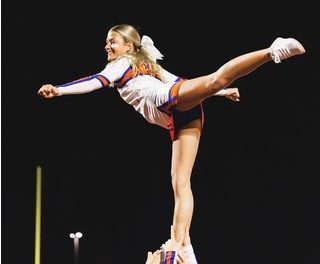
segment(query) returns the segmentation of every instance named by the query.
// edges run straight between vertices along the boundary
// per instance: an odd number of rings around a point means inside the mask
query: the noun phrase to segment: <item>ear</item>
[[[133,43],[130,41],[125,44],[126,46],[126,52],[129,53],[134,50]]]

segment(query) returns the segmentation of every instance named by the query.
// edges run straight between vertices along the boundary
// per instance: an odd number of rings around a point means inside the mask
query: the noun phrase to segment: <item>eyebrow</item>
[[[106,42],[109,42],[114,40],[114,38],[109,38],[111,39],[106,39]]]

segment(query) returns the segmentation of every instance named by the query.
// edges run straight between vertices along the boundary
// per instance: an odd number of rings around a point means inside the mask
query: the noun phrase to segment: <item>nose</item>
[[[106,43],[105,48],[106,50],[110,49],[110,43]]]

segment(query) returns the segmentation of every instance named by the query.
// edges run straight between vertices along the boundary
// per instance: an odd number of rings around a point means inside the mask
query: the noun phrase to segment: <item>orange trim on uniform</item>
[[[116,83],[119,88],[123,87],[126,83],[137,75],[150,75],[155,77],[157,77],[152,74],[151,73],[150,68],[147,63],[143,63],[145,64],[141,64],[137,69],[137,72],[134,71],[131,66],[130,66],[124,74]]]
[[[183,79],[179,81],[172,86],[169,92],[169,101],[164,104],[158,107],[159,110],[168,114],[169,115],[173,114],[172,113],[172,107],[175,107],[177,104],[177,99],[178,93],[182,83],[185,81]]]
[[[111,83],[105,76],[101,75],[96,75],[96,78],[104,85],[102,86],[106,86],[110,84]]]
[[[174,251],[167,251],[165,255],[165,258],[163,263],[166,264],[173,264],[176,262],[174,261],[175,259],[176,252]]]
[[[173,116],[174,115],[170,115],[167,126],[168,126],[169,134],[172,141],[174,141],[175,137],[174,121]]]
[[[128,80],[131,79],[132,79],[133,75],[133,72],[131,67],[129,67],[121,78],[117,81],[116,82],[117,86],[119,87],[123,87]]]

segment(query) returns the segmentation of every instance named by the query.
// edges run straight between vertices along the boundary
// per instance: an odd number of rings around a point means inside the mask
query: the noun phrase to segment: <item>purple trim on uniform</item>
[[[166,111],[162,109],[166,108],[166,106],[170,103],[168,102],[165,103],[157,107],[158,110],[168,115],[169,116],[173,113],[169,113]]]
[[[132,68],[133,67],[129,66],[122,75],[117,81],[118,82],[122,82],[120,81],[124,78],[128,71],[130,71]]]
[[[176,99],[178,97],[176,96],[175,96],[171,98],[170,97],[168,103],[170,103]]]
[[[170,117],[171,113],[172,115],[171,110],[175,105],[173,105],[168,109],[164,110],[167,106],[169,104],[173,101],[175,100],[170,100],[169,98],[169,101],[158,107],[157,107],[159,111],[163,112],[169,115]],[[172,98],[174,99],[177,97]]]
[[[174,251],[167,251],[165,254],[164,262],[162,263],[167,264],[174,264],[175,256],[176,256],[176,252]],[[171,252],[171,256],[167,256],[170,254]]]
[[[82,78],[78,80],[73,81],[65,84],[57,85],[55,86],[58,87],[65,87],[80,83],[86,82],[91,80],[96,79],[100,82],[102,86],[105,86],[111,83],[109,79],[102,75],[98,74],[97,75],[93,75],[88,77]],[[101,77],[107,83],[102,83],[104,82],[100,80],[99,77]]]
[[[105,86],[111,83],[110,80],[103,75],[99,74],[92,76],[94,77],[99,80],[99,82],[103,85],[101,86]],[[100,77],[104,80],[105,80],[107,84],[103,83],[98,77]]]
[[[175,85],[172,85],[168,92],[168,99],[169,97],[168,101],[161,105],[157,107],[159,111],[160,110],[162,112],[167,113],[165,114],[171,115],[171,113],[169,113],[163,110],[163,108],[166,108],[168,104],[169,104],[175,100],[176,98],[176,96],[172,98],[171,97],[171,92],[174,86]],[[181,79],[183,79],[179,77],[178,80]],[[170,109],[168,109],[170,112],[171,107]]]
[[[169,94],[168,99],[169,97],[168,103],[170,103],[175,100],[177,96],[171,97],[171,92],[173,88],[175,85],[171,86],[171,87],[169,91]],[[176,84],[179,80],[183,79],[179,77],[175,82]]]
[[[55,86],[58,87],[64,87],[72,85],[79,83],[86,82],[84,81],[89,81],[95,78],[95,76],[89,76],[91,77],[86,77],[75,81],[60,85]]]
[[[135,76],[128,78],[121,86],[118,84],[118,80],[117,83],[117,88],[123,88],[128,82],[136,77],[137,76]],[[139,76],[147,75],[152,76],[149,74],[139,74]],[[155,77],[156,78],[160,80],[159,78]]]
[[[128,82],[134,78],[135,77],[131,77],[127,79],[126,80],[121,86],[118,86],[118,88],[123,88],[127,83]]]
[[[132,79],[132,77],[127,79],[123,84],[124,85],[119,85],[120,82],[121,84],[122,79],[126,77],[126,75],[130,70],[131,72],[132,67],[130,65],[125,71],[120,78],[121,79],[119,79],[115,82],[115,86],[118,88],[120,88],[124,87],[124,86],[128,81]]]

